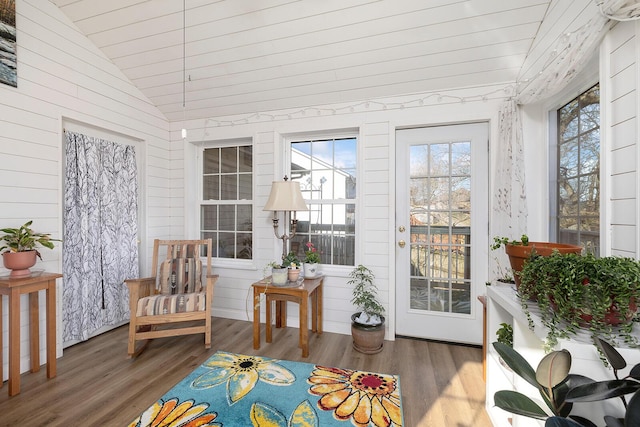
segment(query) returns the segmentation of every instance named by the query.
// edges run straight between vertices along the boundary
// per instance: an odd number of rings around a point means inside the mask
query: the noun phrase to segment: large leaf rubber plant
[[[600,352],[606,359],[613,370],[615,379],[588,383],[574,387],[567,393],[566,402],[588,402],[599,401],[614,398],[620,398],[625,410],[624,418],[619,418],[607,415],[603,418],[607,427],[640,427],[640,391],[640,364],[636,364],[625,378],[620,378],[619,371],[627,367],[627,363],[617,350],[608,343],[596,337],[595,342]],[[549,419],[545,426],[572,427],[576,424],[563,424],[561,420]],[[628,403],[625,395],[633,394]]]
[[[494,342],[493,347],[508,366],[518,375],[532,385],[537,388],[543,400],[548,408],[548,412],[529,397],[519,392],[510,390],[502,390],[494,393],[494,402],[497,407],[514,414],[544,420],[550,417],[549,413],[559,417],[567,417],[572,410],[572,403],[566,400],[567,393],[571,387],[594,381],[586,377],[569,373],[571,366],[571,355],[567,350],[554,351],[544,356],[536,370],[514,349],[502,343]]]

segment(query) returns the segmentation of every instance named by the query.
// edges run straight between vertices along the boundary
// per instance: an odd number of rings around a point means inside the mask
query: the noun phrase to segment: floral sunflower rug
[[[399,376],[336,368],[297,362],[236,354],[218,351],[132,422],[129,427],[163,426],[180,427],[210,426],[223,427],[319,427],[341,426],[372,427],[395,427],[403,425]]]

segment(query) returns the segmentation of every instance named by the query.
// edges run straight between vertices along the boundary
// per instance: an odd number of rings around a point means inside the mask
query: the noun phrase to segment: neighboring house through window
[[[341,135],[289,138],[290,172],[291,179],[300,183],[302,192],[310,211],[297,212],[298,225],[297,234],[292,241],[291,248],[302,260],[307,242],[312,242],[321,255],[321,263],[326,264],[351,266],[355,265],[356,215],[357,197],[356,185],[357,167],[357,133],[339,134]]]
[[[557,110],[557,143],[556,192],[555,203],[556,215],[551,215],[554,221],[552,233],[558,242],[582,245],[590,252],[599,255],[600,251],[600,94],[599,83],[592,87]]]
[[[243,141],[206,145],[202,149],[202,189],[200,197],[200,234],[202,238],[213,238],[213,256],[219,258],[242,259],[252,259],[253,176],[252,146],[250,142]]]

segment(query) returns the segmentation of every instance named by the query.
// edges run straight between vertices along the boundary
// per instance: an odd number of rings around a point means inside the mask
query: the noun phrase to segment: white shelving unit
[[[500,390],[515,390],[527,395],[539,404],[540,408],[547,409],[538,392],[535,388],[503,366],[491,343],[496,341],[496,332],[502,323],[511,324],[514,332],[513,341],[514,349],[520,353],[535,369],[544,355],[544,343],[546,336],[546,330],[542,325],[537,312],[537,306],[533,301],[529,307],[534,323],[534,329],[530,330],[527,318],[516,295],[513,285],[495,284],[487,287],[487,330],[486,363],[487,367],[486,384],[486,409],[495,427],[533,427],[544,426],[544,422],[511,414],[494,406],[493,395]],[[572,354],[572,366],[571,373],[584,375],[595,380],[613,379],[613,371],[604,366],[588,334],[584,333],[570,340],[560,340],[556,349],[566,349]],[[603,402],[594,402],[587,404],[575,404],[572,413],[588,418],[599,426],[604,425],[603,415],[622,416],[623,408],[619,398]],[[636,348],[617,348],[629,365],[622,375],[626,375],[631,367],[640,362],[640,350]],[[633,333],[640,337],[640,328],[636,327]]]

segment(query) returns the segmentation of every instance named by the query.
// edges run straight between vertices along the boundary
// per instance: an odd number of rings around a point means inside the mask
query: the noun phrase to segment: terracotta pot
[[[30,251],[18,252],[7,252],[3,253],[3,261],[5,268],[12,270],[9,277],[17,277],[28,276],[32,272],[28,269],[35,265],[37,253],[34,249]]]
[[[375,354],[382,351],[384,341],[385,331],[384,324],[385,318],[381,316],[382,323],[378,325],[366,325],[355,322],[355,318],[359,316],[360,312],[352,314],[351,319],[352,319],[351,330],[353,340],[353,348],[360,352],[367,354]]]
[[[294,282],[298,280],[301,270],[299,269],[289,269],[288,272],[288,277],[289,281],[293,281]]]
[[[515,245],[509,244],[505,245],[505,251],[509,258],[510,264],[513,271],[514,280],[516,284],[516,288],[518,288],[520,284],[520,278],[518,273],[522,270],[523,265],[533,252],[541,256],[550,256],[555,250],[562,254],[573,253],[580,254],[583,248],[580,246],[567,244],[547,242],[529,242],[529,245]]]
[[[634,298],[629,301],[629,311],[626,319],[621,319],[619,309],[612,303],[605,315],[603,320],[605,324],[613,326],[618,326],[622,324],[625,324],[631,321],[638,308]],[[582,321],[579,322],[581,327],[588,328],[593,318],[591,314],[577,312]],[[549,298],[551,308],[555,311],[557,311],[557,305],[551,295]]]

